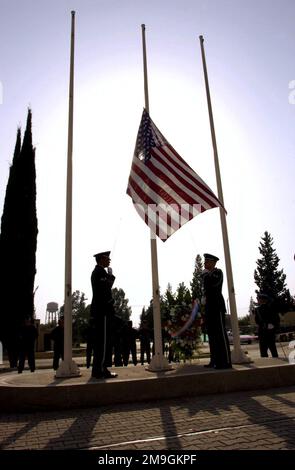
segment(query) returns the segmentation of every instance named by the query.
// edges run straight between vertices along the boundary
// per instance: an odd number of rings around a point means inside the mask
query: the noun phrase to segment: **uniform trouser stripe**
[[[219,312],[219,316],[221,327],[222,335],[227,358],[227,361],[230,365],[231,360],[229,356],[228,345],[228,344],[225,337],[225,328],[223,323],[222,314],[223,313]]]
[[[106,316],[104,317],[103,326],[103,349],[102,360],[100,366],[101,371],[103,371],[105,367],[104,366],[105,362],[106,350]]]

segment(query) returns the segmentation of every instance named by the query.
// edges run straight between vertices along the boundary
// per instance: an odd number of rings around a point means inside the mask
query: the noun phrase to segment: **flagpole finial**
[[[72,10],[71,13],[72,17],[75,16],[75,11]]]
[[[141,24],[141,27],[144,31],[145,29],[145,24]]]
[[[204,41],[204,39],[203,35],[200,35],[199,38],[201,43],[205,42]]]

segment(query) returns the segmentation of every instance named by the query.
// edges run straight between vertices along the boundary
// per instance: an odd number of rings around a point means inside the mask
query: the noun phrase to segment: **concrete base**
[[[118,372],[118,379],[91,379],[89,370],[82,368],[80,377],[55,379],[52,370],[39,370],[34,373],[26,372],[19,374],[12,372],[0,374],[0,412],[13,412],[43,410],[51,410],[86,407],[94,407],[119,403],[157,400],[185,396],[192,396],[289,386],[295,385],[295,364],[290,364],[281,360],[261,359],[252,364],[236,366],[231,370],[213,370],[204,369],[202,364],[174,364],[174,370],[154,373],[148,372],[141,366],[114,369]]]
[[[60,365],[57,371],[56,372],[55,376],[57,379],[60,378],[77,377],[81,376],[81,374],[79,368],[76,363],[72,360],[69,361],[63,360]]]
[[[167,358],[162,355],[156,356],[155,354],[152,358],[150,363],[148,367],[147,368],[148,371],[152,372],[156,372],[167,371],[172,370],[172,366],[169,363],[167,359]]]

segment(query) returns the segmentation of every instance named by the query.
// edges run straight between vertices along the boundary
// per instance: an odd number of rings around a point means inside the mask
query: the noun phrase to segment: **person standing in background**
[[[54,349],[53,362],[53,370],[57,370],[59,366],[59,360],[64,358],[64,318],[65,317],[61,316],[58,321],[58,326],[55,327],[52,331],[50,335],[50,337],[53,341],[54,342],[54,346],[53,351]]]
[[[18,373],[22,373],[24,367],[26,356],[27,358],[29,367],[31,372],[35,372],[35,343],[38,336],[37,328],[35,327],[31,318],[26,318],[24,324],[20,330],[19,345],[19,356],[18,369]]]
[[[258,293],[257,296],[258,306],[254,309],[255,321],[258,326],[258,333],[260,352],[261,357],[268,357],[268,349],[269,349],[273,357],[278,357],[278,354],[275,342],[277,332],[280,324],[280,320],[279,315],[275,309],[273,304],[270,298],[267,294],[263,293]]]

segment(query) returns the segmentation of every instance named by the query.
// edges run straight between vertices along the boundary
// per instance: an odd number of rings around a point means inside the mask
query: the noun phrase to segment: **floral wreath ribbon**
[[[197,299],[193,301],[193,306],[191,314],[189,318],[182,328],[176,332],[172,333],[170,337],[175,338],[179,336],[187,330],[192,324],[196,318],[201,318],[200,305],[198,300]]]

